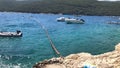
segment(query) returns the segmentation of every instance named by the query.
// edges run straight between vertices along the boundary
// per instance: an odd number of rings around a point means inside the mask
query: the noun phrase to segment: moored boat
[[[58,22],[65,22],[65,19],[68,19],[64,17],[60,17],[56,19]]]
[[[110,24],[120,24],[120,22],[112,21],[106,23]]]
[[[76,19],[72,18],[74,19],[70,18],[72,19],[65,19],[65,22],[68,24],[84,24],[86,22],[82,19]]]
[[[17,30],[16,32],[2,32],[1,30],[0,34],[0,37],[22,37],[22,32]]]

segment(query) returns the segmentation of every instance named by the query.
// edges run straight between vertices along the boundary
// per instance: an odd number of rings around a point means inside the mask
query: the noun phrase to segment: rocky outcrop
[[[120,42],[119,44],[115,46],[115,50],[111,52],[106,53],[98,55],[92,55],[88,53],[84,53],[72,54],[66,57],[60,58],[62,57],[58,58],[52,58],[52,59],[41,62],[33,66],[33,68],[82,68],[86,66],[87,68],[87,66],[91,67],[90,66],[94,68],[120,68]]]

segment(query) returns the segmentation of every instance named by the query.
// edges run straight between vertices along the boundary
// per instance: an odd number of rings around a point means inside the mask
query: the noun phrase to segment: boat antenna
[[[45,32],[50,43],[52,48],[56,53],[59,57],[63,57],[62,56],[55,46],[52,40],[49,35],[48,31],[37,19],[33,18],[31,19],[33,20],[40,24],[41,27]]]

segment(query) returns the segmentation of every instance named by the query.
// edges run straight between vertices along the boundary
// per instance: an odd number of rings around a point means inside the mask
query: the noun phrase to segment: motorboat
[[[70,17],[66,18],[64,17],[60,17],[56,19],[58,22],[66,22],[68,24],[84,24],[86,22],[82,19],[74,18],[68,18]]]
[[[58,22],[65,22],[65,19],[68,19],[64,17],[60,17],[56,19]]]
[[[110,24],[120,24],[120,22],[112,21],[106,23]]]
[[[69,19],[65,19],[65,22],[68,24],[84,24],[86,22],[82,19],[78,19],[72,18],[67,18]]]
[[[6,32],[0,31],[0,37],[22,37],[22,32],[18,30],[15,32]]]

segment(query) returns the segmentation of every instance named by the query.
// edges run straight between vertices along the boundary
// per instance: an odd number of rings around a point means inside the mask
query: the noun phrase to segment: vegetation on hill
[[[31,1],[33,0],[29,1],[14,1],[10,0],[12,1],[8,0],[10,1],[1,0],[0,3],[0,11],[6,11],[21,12],[25,12],[40,13],[56,13],[71,14],[89,15],[116,15],[116,16],[120,15],[120,2],[101,2],[94,0],[47,0]]]

